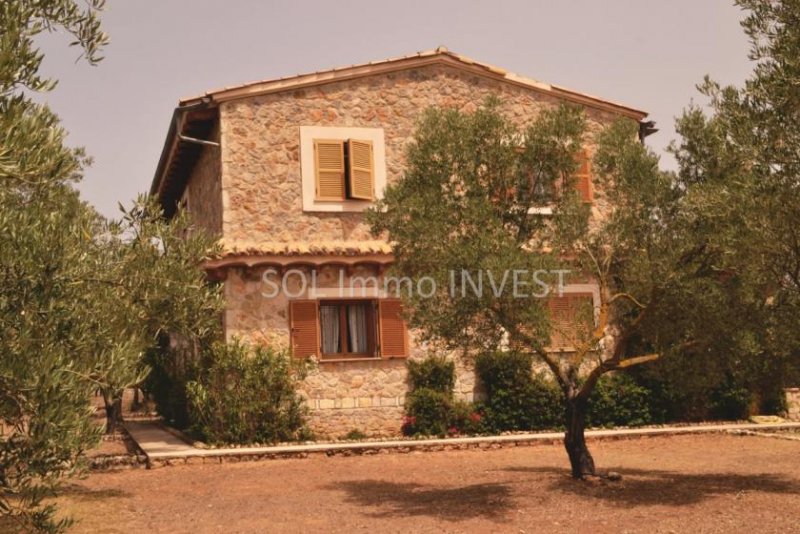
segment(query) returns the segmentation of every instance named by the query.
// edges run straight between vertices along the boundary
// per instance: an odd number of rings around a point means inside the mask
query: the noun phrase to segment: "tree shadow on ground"
[[[623,480],[618,482],[601,481],[597,483],[577,481],[570,477],[567,470],[551,467],[521,467],[504,469],[508,471],[534,473],[542,475],[551,475],[550,489],[557,492],[570,493],[584,497],[603,500],[620,506],[631,507],[661,504],[679,506],[694,504],[715,496],[744,494],[748,492],[761,492],[779,494],[800,494],[800,480],[773,473],[683,473],[675,471],[648,470],[614,467],[608,471],[617,471],[623,475]]]
[[[331,485],[327,489],[347,492],[347,500],[360,506],[374,508],[367,514],[374,517],[427,516],[456,521],[480,517],[499,520],[512,505],[509,488],[501,484],[480,484],[458,487],[441,488],[412,483],[398,483],[376,480],[342,482]]]
[[[58,491],[59,495],[80,500],[98,500],[110,498],[116,498],[131,497],[129,493],[120,489],[113,488],[107,489],[91,489],[79,484],[72,483],[64,486]]]

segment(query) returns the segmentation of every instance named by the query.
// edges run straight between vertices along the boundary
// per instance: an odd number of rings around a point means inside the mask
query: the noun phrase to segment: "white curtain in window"
[[[322,339],[322,350],[323,354],[334,354],[339,353],[339,345],[340,329],[339,306],[321,305],[320,310],[321,335]]]
[[[355,353],[366,353],[368,349],[367,336],[367,323],[366,319],[367,315],[366,304],[356,304],[348,306],[348,322],[351,345],[351,351]]]

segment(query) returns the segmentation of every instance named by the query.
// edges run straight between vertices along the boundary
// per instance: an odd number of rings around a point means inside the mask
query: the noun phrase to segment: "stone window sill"
[[[402,360],[408,358],[402,357],[392,357],[388,358],[374,357],[355,357],[351,358],[322,358],[318,360],[318,364],[333,363],[363,362],[377,362],[391,360]]]

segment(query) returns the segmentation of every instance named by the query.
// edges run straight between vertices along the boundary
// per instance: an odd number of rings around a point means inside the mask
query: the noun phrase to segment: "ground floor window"
[[[376,347],[375,316],[376,301],[320,301],[319,309],[320,317],[321,352],[323,357],[374,356]]]
[[[290,302],[289,312],[292,352],[299,357],[315,356],[325,360],[378,357],[385,358],[408,357],[408,336],[401,301],[397,299],[321,299],[317,300],[296,300]]]

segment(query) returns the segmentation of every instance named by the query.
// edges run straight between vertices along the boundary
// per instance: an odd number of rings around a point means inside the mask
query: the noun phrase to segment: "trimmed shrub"
[[[749,389],[737,383],[731,375],[728,375],[718,386],[711,391],[710,396],[710,412],[713,419],[734,420],[746,419],[749,415],[750,406],[753,396]]]
[[[564,408],[563,393],[553,381],[532,372],[532,359],[530,355],[512,352],[496,352],[481,355],[476,362],[476,370],[486,392],[486,400],[483,407],[486,428],[492,432],[554,429],[563,428]],[[589,401],[587,426],[638,426],[652,423],[649,407],[649,392],[625,374],[615,374],[601,377]]]
[[[406,402],[406,414],[402,429],[404,434],[409,435],[441,436],[463,434],[478,434],[485,433],[484,415],[478,411],[473,404],[455,399],[450,394],[426,388],[422,388],[414,391],[408,395]]]
[[[693,358],[688,355],[676,355],[664,360],[633,368],[629,373],[638,384],[649,391],[649,404],[653,422],[662,423],[681,421],[702,421],[714,419],[733,420],[746,418],[751,408],[760,409],[761,413],[780,413],[782,392],[780,388],[780,371],[776,369],[731,369],[731,364],[722,358]]]
[[[532,372],[532,359],[530,355],[514,352],[494,352],[480,355],[476,362],[476,371],[486,393],[486,400],[482,407],[485,418],[484,425],[490,432],[498,432],[514,430],[536,430],[563,427],[563,396],[557,385]]]
[[[452,435],[464,433],[473,434],[484,432],[483,415],[477,412],[472,404],[454,399],[453,392],[455,384],[455,363],[443,357],[433,356],[421,361],[409,361],[408,365],[411,390],[406,398],[404,420],[402,430],[405,435],[433,435],[437,436]]]
[[[605,375],[600,378],[589,400],[587,426],[598,427],[631,426],[640,426],[652,423],[650,408],[650,394],[649,390],[638,384],[629,376],[623,373],[615,373],[610,375]]]
[[[452,395],[455,384],[455,365],[453,361],[440,356],[432,356],[420,361],[415,361],[411,360],[407,362],[409,381],[412,390],[428,389]]]
[[[196,379],[186,384],[189,418],[191,422],[190,432],[207,442],[219,444],[273,443],[307,438],[304,421],[305,408],[302,400],[296,392],[297,381],[302,377],[304,369],[284,353],[277,353],[265,347],[249,347],[237,341],[230,344],[215,343],[209,352],[203,356]]]
[[[404,421],[403,432],[408,435],[420,434],[441,436],[447,434],[451,424],[453,409],[453,402],[452,393],[447,393],[427,388],[413,390],[406,398],[406,417]]]
[[[456,400],[452,406],[451,421],[448,431],[449,433],[466,434],[475,435],[488,433],[485,415],[481,410],[480,406],[473,403]]]

